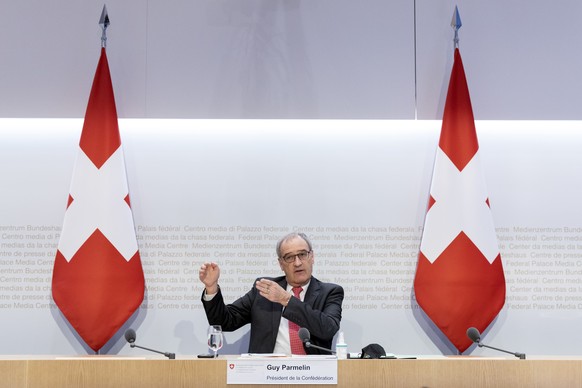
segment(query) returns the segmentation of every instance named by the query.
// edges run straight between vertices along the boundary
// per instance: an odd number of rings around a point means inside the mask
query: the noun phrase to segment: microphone
[[[470,327],[467,331],[466,333],[469,339],[475,343],[480,347],[484,347],[511,354],[512,354],[520,359],[526,359],[526,355],[523,353],[516,352],[512,352],[505,350],[486,345],[482,343],[481,342],[481,336],[479,330],[474,327]]]
[[[298,330],[298,335],[301,340],[305,346],[305,347],[318,349],[321,350],[328,352],[332,354],[335,354],[336,352],[330,349],[325,348],[315,345],[310,342],[310,334],[309,330],[303,327]]]
[[[129,343],[131,348],[137,347],[138,348],[146,350],[157,353],[162,354],[170,359],[175,359],[175,354],[173,353],[163,352],[136,345],[135,342],[136,338],[136,334],[135,330],[131,329],[126,330],[125,334],[125,338],[128,343]]]

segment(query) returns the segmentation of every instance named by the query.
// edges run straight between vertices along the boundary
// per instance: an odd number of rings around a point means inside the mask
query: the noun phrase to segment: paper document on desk
[[[308,359],[306,360],[313,359],[337,359],[337,355],[333,355],[329,354],[331,355],[291,355],[291,358],[296,359]]]
[[[282,353],[245,353],[240,355],[240,358],[281,358],[304,359],[335,359],[338,358],[334,355],[290,355]]]
[[[289,357],[289,355],[282,353],[246,353],[239,356],[242,358],[259,358],[266,357],[264,358],[281,357]]]

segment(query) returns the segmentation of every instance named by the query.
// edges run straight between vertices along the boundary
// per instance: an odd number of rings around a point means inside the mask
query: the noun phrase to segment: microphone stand
[[[173,353],[163,352],[151,349],[137,345],[133,342],[129,344],[131,348],[138,348],[161,354],[162,354],[170,359],[175,359],[175,354]]]
[[[497,348],[480,343],[482,342],[477,342],[477,345],[480,347],[484,347],[499,351],[514,355],[520,359],[526,359],[526,355],[523,353],[516,352],[512,352],[505,350]]]
[[[325,348],[315,345],[308,341],[306,341],[305,343],[304,341],[305,346],[309,348],[313,348],[321,350],[328,352],[329,352],[332,354],[336,354],[336,352],[330,349]]]

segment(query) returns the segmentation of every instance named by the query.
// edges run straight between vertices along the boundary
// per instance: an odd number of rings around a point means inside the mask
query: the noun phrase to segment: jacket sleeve
[[[249,292],[232,303],[228,305],[225,304],[220,288],[215,296],[209,301],[204,301],[204,290],[201,298],[209,324],[217,325],[221,325],[223,330],[228,332],[233,331],[251,322],[251,309],[253,301],[256,296],[256,289],[253,287]]]

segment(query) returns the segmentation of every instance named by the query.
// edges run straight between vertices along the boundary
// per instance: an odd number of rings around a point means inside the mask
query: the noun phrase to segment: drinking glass
[[[210,325],[208,329],[208,337],[207,335],[209,349],[214,352],[214,356],[216,359],[218,350],[222,348],[223,344],[223,336],[222,329],[220,325]]]

